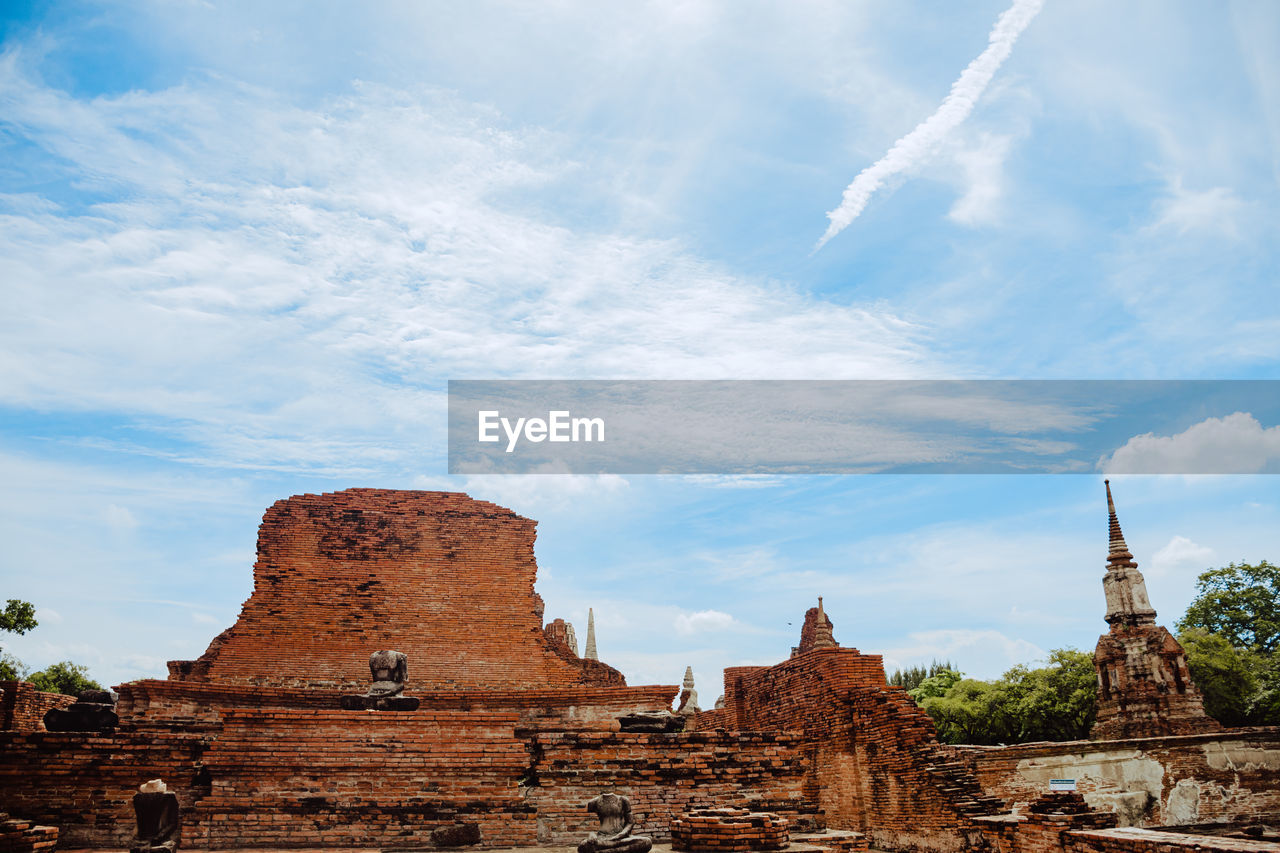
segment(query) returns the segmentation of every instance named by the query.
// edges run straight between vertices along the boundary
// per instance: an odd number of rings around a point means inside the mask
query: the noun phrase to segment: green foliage
[[[0,652],[0,680],[23,680],[27,676],[28,671],[24,664],[18,659],[7,653]]]
[[[37,626],[34,606],[27,602],[14,599],[9,599],[3,611],[0,611],[0,630],[19,634],[23,634]]]
[[[943,697],[951,687],[963,679],[963,673],[949,668],[943,668],[934,672],[924,679],[914,688],[907,691],[917,704],[922,704],[925,699]]]
[[[1198,628],[1224,637],[1234,647],[1256,651],[1268,655],[1280,648],[1280,566],[1274,566],[1264,560],[1256,565],[1231,563],[1225,568],[1211,569],[1201,574],[1197,581],[1197,595],[1177,625],[1179,633]]]
[[[954,670],[955,668],[950,661],[940,662],[935,659],[929,667],[913,666],[905,670],[896,670],[887,682],[891,685],[902,687],[909,691],[918,687],[925,679],[935,675],[944,670]]]
[[[1258,692],[1257,662],[1248,650],[1236,648],[1224,635],[1211,633],[1203,628],[1190,628],[1183,631],[1178,638],[1184,649],[1191,678],[1202,694],[1206,712],[1226,726],[1249,725],[1251,698]]]
[[[959,673],[948,671],[926,679],[911,695],[934,720],[940,740],[951,743],[989,744],[1049,740],[1059,741],[1086,738],[1094,719],[1096,700],[1096,678],[1091,655],[1072,649],[1061,649],[1051,652],[1046,666],[1032,669],[1024,665],[1014,667],[998,680],[990,682],[962,678]]]
[[[1204,571],[1197,580],[1197,595],[1177,625],[1193,681],[1204,696],[1206,712],[1227,726],[1252,725],[1280,725],[1280,568],[1264,560],[1255,565],[1243,563]]]
[[[101,685],[88,677],[86,667],[67,661],[63,661],[52,665],[42,671],[32,674],[28,679],[38,690],[74,696],[87,689],[101,689]]]

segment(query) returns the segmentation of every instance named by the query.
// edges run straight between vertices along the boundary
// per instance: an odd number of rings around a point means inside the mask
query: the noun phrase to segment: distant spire
[[[583,657],[586,659],[599,660],[597,651],[595,633],[593,610],[589,607],[588,616],[587,636],[586,638],[585,651]]]
[[[1123,537],[1108,480],[1104,480],[1107,496],[1109,519],[1109,541],[1107,571],[1103,579],[1107,608],[1105,620],[1112,625],[1126,625],[1155,624],[1156,613],[1150,603],[1145,585],[1145,581]]]
[[[1106,491],[1109,515],[1109,548],[1108,565],[1113,566],[1127,566],[1136,568],[1137,564],[1127,546],[1120,526],[1108,480],[1104,480]]]

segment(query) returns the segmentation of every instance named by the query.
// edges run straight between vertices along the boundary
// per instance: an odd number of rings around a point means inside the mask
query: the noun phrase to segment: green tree
[[[1250,724],[1251,706],[1259,687],[1258,662],[1250,651],[1233,646],[1225,636],[1198,627],[1183,630],[1178,639],[1184,649],[1191,678],[1203,696],[1205,711],[1225,726],[1238,726]]]
[[[28,679],[38,690],[74,696],[78,696],[82,691],[90,689],[101,689],[101,684],[88,677],[86,667],[67,661],[52,664],[44,670],[32,674]]]
[[[23,634],[37,626],[34,606],[26,601],[9,599],[4,610],[0,612],[0,631]]]
[[[942,696],[926,696],[920,704],[933,719],[940,739],[949,743],[994,744],[1010,741],[1016,725],[1010,714],[1012,706],[1006,685],[999,682],[988,682],[971,679],[961,679],[952,684]]]
[[[5,607],[0,613],[0,631],[23,634],[37,626],[34,606],[27,602],[15,599],[9,599]],[[20,660],[0,650],[0,680],[19,680],[26,676],[27,670]]]
[[[925,679],[935,675],[944,670],[951,670],[956,669],[950,661],[940,662],[935,659],[927,668],[919,665],[913,666],[905,670],[896,670],[888,680],[889,685],[902,687],[909,691],[918,687]]]
[[[925,699],[942,697],[956,684],[963,679],[963,673],[953,669],[949,667],[938,669],[918,683],[916,687],[908,690],[909,694],[917,704],[922,704]]]
[[[1097,678],[1091,655],[1071,648],[1051,650],[1046,666],[1035,668],[1019,665],[1006,672],[1002,679],[1014,705],[1009,715],[1017,722],[1013,737],[1016,742],[1073,740],[1087,738],[1096,714],[1096,690]]]
[[[1280,568],[1263,560],[1256,565],[1231,563],[1227,567],[1211,569],[1201,574],[1197,580],[1197,595],[1176,625],[1180,633],[1196,627],[1224,637],[1233,646],[1271,654],[1280,646]]]

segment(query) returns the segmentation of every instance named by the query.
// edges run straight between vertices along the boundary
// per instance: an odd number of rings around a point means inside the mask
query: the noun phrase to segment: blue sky
[[[265,506],[286,495],[357,486],[464,490],[539,520],[540,587],[548,612],[582,625],[595,607],[601,655],[637,683],[675,683],[691,663],[707,705],[718,695],[720,667],[785,658],[806,608],[824,594],[839,640],[901,666],[946,656],[982,678],[1066,644],[1090,649],[1102,629],[1105,513],[1100,476],[877,476],[837,478],[450,477],[445,474],[446,380],[469,378],[773,379],[856,378],[1280,379],[1277,206],[1280,201],[1280,9],[1270,3],[1044,2],[963,116],[887,178],[846,228],[814,252],[847,186],[939,111],[1011,2],[992,3],[644,3],[624,4],[6,3],[0,29],[0,528],[2,593],[37,603],[42,626],[3,645],[36,668],[70,657],[109,683],[164,674],[163,660],[196,657],[248,597],[255,530]],[[1280,559],[1280,485],[1273,476],[1115,478],[1121,518],[1163,622],[1182,613],[1199,570],[1231,560]],[[1241,447],[1274,466],[1280,425],[1266,419],[1164,436],[1190,454],[1205,440]]]

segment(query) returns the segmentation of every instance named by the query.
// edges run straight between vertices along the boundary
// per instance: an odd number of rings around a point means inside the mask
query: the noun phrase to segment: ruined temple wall
[[[25,731],[43,730],[43,717],[50,709],[67,707],[76,701],[75,697],[67,696],[62,694],[39,691],[32,683],[16,680],[0,681],[0,730]]]
[[[368,655],[378,649],[395,649],[409,655],[409,683],[420,689],[500,689],[568,686],[591,682],[593,675],[555,655],[542,631],[542,603],[534,591],[536,568],[533,549],[536,523],[503,508],[456,493],[353,489],[329,494],[296,496],[270,506],[260,526],[253,592],[234,625],[214,640],[200,660],[174,663],[170,674],[174,679],[287,687],[354,688],[369,682]]]
[[[954,749],[968,761],[985,790],[1019,810],[1044,793],[1052,778],[1075,778],[1078,791],[1093,808],[1116,812],[1122,826],[1176,825],[1240,819],[1280,811],[1280,727],[1248,729],[1230,729],[1210,734],[1108,741],[1082,741],[997,747],[960,747]]]
[[[195,804],[185,836],[193,846],[220,848],[402,845],[431,848],[431,831],[459,823],[475,825],[483,847],[527,846],[534,843],[536,821],[532,809],[520,798],[519,781],[527,773],[529,758],[524,742],[513,735],[517,712],[422,711],[386,713],[336,710],[234,709],[225,713],[221,733],[204,755],[210,782],[209,793]]]
[[[806,794],[818,800],[829,826],[862,831],[880,848],[898,850],[958,851],[979,834],[959,803],[974,804],[965,798],[978,793],[971,779],[972,794],[935,766],[943,760],[931,720],[899,688],[887,686],[881,658],[844,648],[821,648],[802,653],[776,666],[726,669],[725,677],[725,713],[734,726],[747,731],[794,730],[800,732],[811,771],[806,780]]]
[[[106,735],[84,733],[0,732],[0,810],[60,828],[59,843],[64,847],[111,847],[126,850],[136,831],[131,801],[141,783],[161,777],[177,795],[186,820],[200,790],[195,785],[201,754],[209,742],[209,735],[151,731],[147,732],[118,732]]]
[[[585,803],[601,793],[612,791],[630,797],[636,832],[662,842],[669,841],[672,818],[689,809],[732,805],[772,811],[791,817],[816,814],[818,805],[804,795],[804,781],[809,769],[799,738],[792,735],[707,731],[672,734],[606,732],[542,732],[534,734],[530,747],[534,771],[524,795],[538,813],[538,844],[574,845],[597,827],[597,817],[586,812]]]

